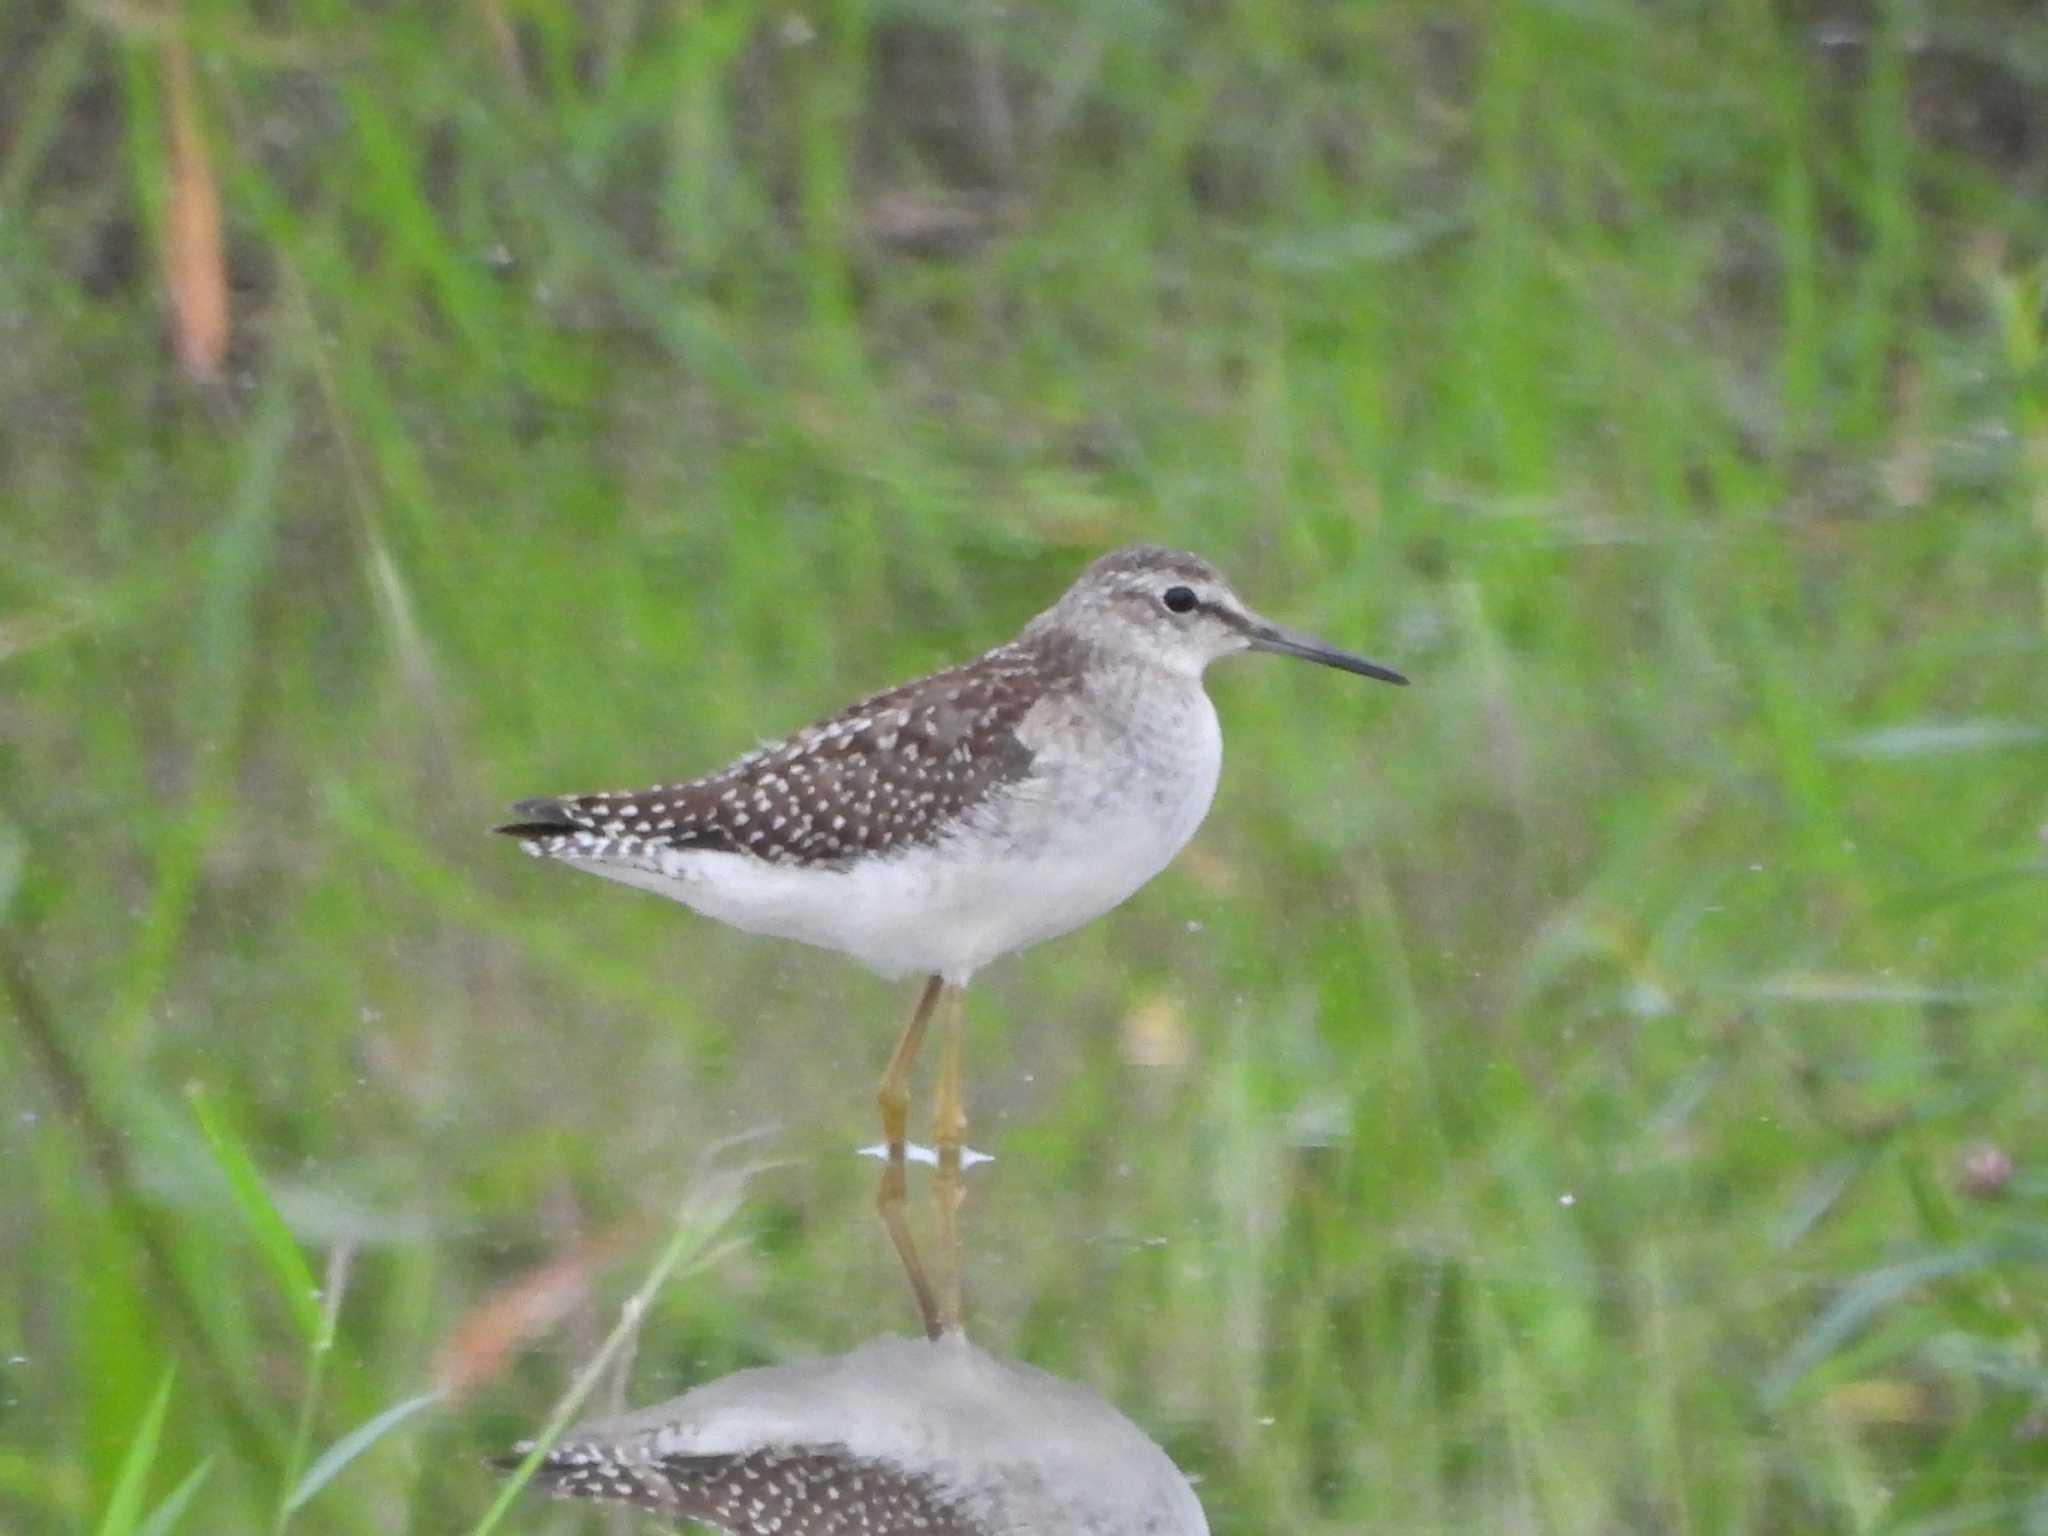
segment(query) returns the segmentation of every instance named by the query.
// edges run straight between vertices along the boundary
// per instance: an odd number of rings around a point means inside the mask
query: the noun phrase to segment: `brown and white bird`
[[[884,1138],[899,1188],[884,1182],[884,1212],[900,1193],[909,1071],[938,1003],[945,1002],[934,1134],[942,1169],[957,1168],[965,1123],[959,1092],[959,996],[971,977],[995,958],[1071,931],[1118,905],[1165,867],[1196,831],[1211,804],[1221,763],[1221,729],[1202,682],[1208,663],[1240,651],[1271,651],[1399,685],[1401,674],[1258,616],[1206,560],[1174,549],[1136,545],[1098,558],[1015,638],[969,661],[872,696],[700,778],[645,789],[524,800],[504,827],[530,853],[666,896],[736,927],[841,951],[888,976],[919,972],[928,978],[879,1086]]]
[[[740,1371],[660,1405],[573,1429],[539,1461],[531,1485],[560,1497],[603,1500],[706,1525],[726,1536],[1207,1536],[1206,1518],[1187,1480],[1160,1447],[1108,1403],[1080,1386],[979,1349],[955,1331],[937,1341],[881,1339],[837,1356]],[[497,1463],[516,1468],[529,1446]]]

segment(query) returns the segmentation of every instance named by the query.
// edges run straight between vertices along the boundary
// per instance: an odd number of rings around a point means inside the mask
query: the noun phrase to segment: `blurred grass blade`
[[[2036,1399],[2028,1393],[2008,1392],[1993,1395],[1978,1403],[1951,1435],[1919,1465],[1917,1475],[1895,1492],[1886,1515],[1900,1525],[1916,1514],[1938,1518],[1954,1509],[1972,1474],[1997,1447],[2025,1433],[2025,1426],[2035,1411]]]
[[[392,1429],[422,1410],[440,1402],[444,1394],[436,1389],[402,1401],[380,1413],[342,1438],[315,1460],[294,1488],[282,1507],[285,1517],[293,1514],[354,1460]]]
[[[25,859],[24,840],[12,823],[0,821],[0,919],[4,919],[20,885]]]
[[[318,1286],[300,1248],[270,1199],[252,1159],[196,1085],[187,1094],[196,1121],[254,1237],[301,1335],[309,1346],[317,1345],[323,1333]]]
[[[1996,719],[1970,719],[1962,720],[1926,720],[1861,733],[1836,742],[1833,749],[1841,755],[1884,760],[1896,760],[1998,750],[2037,745],[2048,740],[2048,730],[2022,722]]]
[[[165,225],[165,276],[172,303],[176,352],[188,375],[206,382],[218,378],[228,345],[229,311],[217,186],[201,126],[189,49],[176,37],[166,47],[170,152],[170,182]]]
[[[25,61],[17,59],[17,94],[10,129],[11,144],[0,158],[0,207],[21,207],[66,124],[74,121],[67,109],[88,65],[90,34],[82,19],[57,33],[38,68],[19,68]]]
[[[320,1332],[312,1347],[309,1365],[302,1384],[298,1412],[284,1476],[279,1479],[280,1486],[291,1488],[299,1479],[311,1441],[317,1410],[353,1259],[354,1245],[345,1241],[330,1248],[320,1300]],[[274,1536],[280,1536],[289,1522],[290,1513],[281,1503],[273,1527]]]
[[[134,1536],[144,1491],[155,1457],[174,1379],[174,1372],[167,1372],[131,1440],[105,1511],[96,1529],[96,1536]]]
[[[584,1366],[486,1512],[470,1531],[470,1536],[487,1536],[498,1526],[551,1447],[568,1428],[611,1362],[636,1334],[645,1311],[670,1276],[686,1264],[711,1264],[726,1251],[712,1242],[731,1219],[752,1169],[712,1172],[708,1162],[696,1186],[678,1211],[676,1228],[639,1287],[622,1306],[620,1318],[589,1362]]]
[[[192,1500],[210,1472],[214,1458],[207,1457],[164,1499],[136,1531],[135,1536],[171,1536]]]
[[[1973,1245],[1966,1248],[1926,1255],[1865,1274],[1849,1286],[1766,1375],[1762,1389],[1765,1400],[1774,1406],[1782,1403],[1792,1387],[1877,1315],[1929,1282],[1978,1269],[1996,1261],[1998,1250],[1989,1245]]]

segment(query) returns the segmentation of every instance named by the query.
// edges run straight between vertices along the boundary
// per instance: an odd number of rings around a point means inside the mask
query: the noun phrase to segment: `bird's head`
[[[1034,623],[1059,627],[1090,643],[1198,677],[1211,661],[1248,649],[1288,655],[1402,686],[1408,680],[1395,671],[1263,618],[1242,601],[1219,571],[1196,555],[1160,546],[1138,545],[1104,555],[1085,569],[1055,606]]]

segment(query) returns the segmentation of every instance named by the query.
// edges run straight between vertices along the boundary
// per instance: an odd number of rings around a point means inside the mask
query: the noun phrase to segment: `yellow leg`
[[[892,1052],[878,1088],[877,1097],[881,1115],[884,1140],[890,1161],[899,1163],[903,1160],[908,1118],[908,1078],[925,1036],[932,1012],[943,988],[942,978],[935,974],[926,981],[912,1016]]]
[[[919,1258],[905,1216],[905,1163],[900,1157],[890,1159],[885,1165],[877,1196],[877,1211],[902,1266],[912,1291],[922,1327],[928,1339],[937,1340],[944,1330],[939,1304]]]
[[[948,987],[945,994],[941,1025],[939,1064],[934,1097],[933,1134],[937,1155],[937,1172],[934,1184],[936,1227],[940,1248],[939,1317],[943,1329],[959,1329],[963,1320],[963,1258],[956,1216],[964,1195],[962,1156],[966,1126],[962,1087],[964,990]]]
[[[927,980],[911,1018],[892,1053],[877,1092],[887,1156],[877,1195],[876,1208],[909,1282],[927,1337],[937,1339],[942,1327],[938,1305],[911,1238],[904,1211],[906,1188],[905,1148],[908,1113],[908,1078],[942,989],[941,977],[934,975]]]

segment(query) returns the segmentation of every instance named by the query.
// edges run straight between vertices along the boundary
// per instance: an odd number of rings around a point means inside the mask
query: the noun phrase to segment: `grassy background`
[[[721,1370],[909,1327],[900,1281],[867,1212],[872,1081],[907,997],[833,958],[740,938],[658,902],[521,860],[481,832],[515,794],[670,778],[1011,630],[1101,546],[1142,536],[1202,549],[1266,610],[1410,670],[1406,694],[1258,659],[1212,677],[1231,751],[1210,825],[1177,867],[1108,921],[991,973],[971,1008],[974,1139],[998,1152],[967,1208],[978,1336],[1110,1396],[1193,1472],[1218,1531],[1903,1532],[2048,1529],[2047,724],[2042,713],[2048,522],[2048,25],[2030,5],[1051,0],[1003,5],[502,0],[392,7],[193,0],[182,13],[14,0],[0,32],[0,1528],[119,1531],[204,1463],[191,1531],[468,1530],[493,1494],[481,1456],[538,1423],[648,1265],[709,1146],[773,1121],[729,1254],[661,1290],[627,1392],[647,1401]],[[196,174],[218,195],[233,334],[220,382],[180,372],[165,297]],[[311,1454],[433,1381],[440,1359],[470,1390],[388,1434],[297,1510],[279,1511]],[[566,1313],[528,1345],[537,1265]],[[520,1530],[582,1530],[583,1513],[531,1504]],[[138,1428],[174,1369],[160,1438]]]

